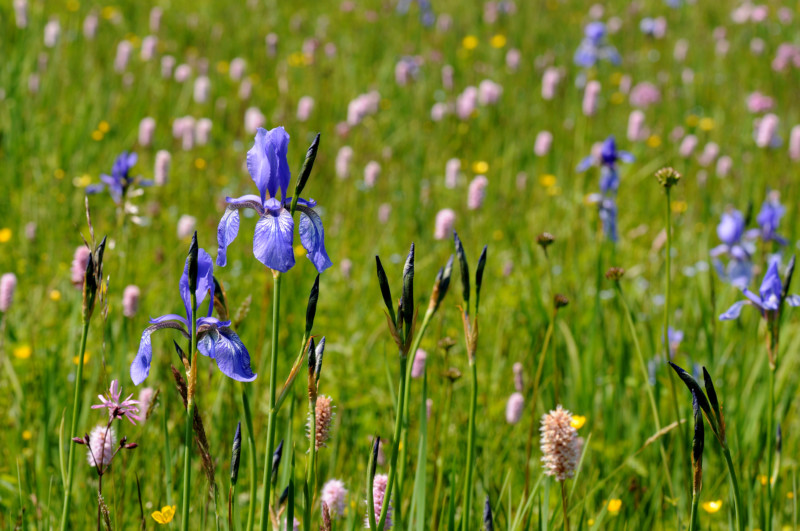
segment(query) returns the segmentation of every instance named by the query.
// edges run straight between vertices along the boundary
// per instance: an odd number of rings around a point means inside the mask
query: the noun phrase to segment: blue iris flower
[[[770,320],[776,317],[783,301],[783,287],[778,268],[778,260],[773,260],[770,264],[761,284],[758,294],[754,294],[745,287],[742,291],[747,300],[739,301],[734,304],[724,313],[720,316],[720,320],[732,320],[738,318],[742,308],[746,305],[751,305],[758,308],[763,318]],[[800,306],[800,296],[794,295],[788,295],[784,301],[793,307]]]
[[[745,234],[745,222],[744,217],[740,211],[732,209],[723,213],[720,222],[717,227],[717,235],[722,243],[709,252],[714,261],[714,265],[720,277],[735,286],[743,289],[750,283],[752,276],[752,266],[751,257],[755,250],[754,244],[742,238]],[[730,258],[728,265],[723,264],[719,258],[724,255]]]
[[[282,126],[268,131],[262,128],[258,129],[253,147],[247,152],[247,168],[261,195],[247,195],[237,198],[225,198],[228,205],[217,229],[218,247],[217,266],[225,266],[227,261],[227,247],[236,238],[239,228],[239,210],[246,208],[254,209],[260,216],[256,225],[253,247],[255,257],[268,268],[285,273],[295,265],[293,242],[294,230],[294,221],[289,209],[292,201],[286,194],[291,176],[287,161],[289,136]],[[333,265],[325,249],[323,225],[320,217],[313,209],[316,204],[315,200],[298,198],[296,209],[300,212],[299,234],[302,246],[306,249],[308,257],[320,273]],[[278,189],[281,193],[281,200],[277,199]]]
[[[585,68],[589,68],[595,65],[599,60],[607,60],[614,64],[619,64],[621,60],[620,56],[615,47],[605,42],[606,30],[605,24],[597,20],[586,25],[584,29],[584,37],[576,51],[573,58],[573,62],[578,66]]]
[[[196,318],[198,349],[202,354],[216,360],[217,365],[221,372],[230,378],[243,382],[253,381],[258,376],[251,371],[249,353],[237,334],[230,329],[230,321],[221,321],[211,316],[213,309],[214,294],[213,261],[209,254],[201,248],[198,253],[198,273],[196,295],[198,308],[209,295],[207,314],[203,317]],[[188,339],[190,335],[189,329],[192,317],[191,298],[188,274],[189,258],[187,258],[182,276],[179,283],[179,288],[185,311],[185,317],[177,314],[168,314],[150,320],[151,325],[145,329],[142,335],[137,355],[131,365],[130,374],[134,384],[138,385],[144,381],[149,374],[152,358],[151,334],[155,331],[165,328],[177,329]]]
[[[601,193],[589,195],[589,202],[598,204],[600,218],[603,224],[604,232],[607,238],[614,242],[618,241],[617,226],[617,205],[615,200],[620,181],[617,165],[618,162],[631,162],[635,159],[629,152],[618,150],[613,134],[604,141],[598,154],[585,157],[575,169],[579,172],[585,171],[593,165],[598,164],[602,167],[599,185]]]
[[[781,219],[785,213],[785,207],[780,204],[778,193],[773,192],[769,194],[756,218],[759,228],[748,231],[747,236],[752,238],[759,237],[764,241],[773,241],[782,246],[787,244],[787,240],[777,233]]]
[[[132,167],[136,164],[138,157],[136,153],[123,152],[116,158],[112,168],[111,175],[101,174],[101,183],[90,185],[86,187],[86,194],[92,194],[99,193],[107,187],[115,203],[121,204],[131,186],[137,184],[140,186],[152,186],[153,181],[149,180],[141,179],[141,177],[131,175]]]

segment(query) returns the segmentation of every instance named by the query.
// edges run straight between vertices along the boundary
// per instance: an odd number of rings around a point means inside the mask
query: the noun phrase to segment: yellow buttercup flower
[[[613,499],[608,502],[607,509],[608,507],[608,512],[614,515],[618,514],[622,506],[622,499]]]
[[[556,183],[556,176],[549,174],[544,174],[539,177],[539,182],[543,187],[548,188],[553,187]]]
[[[106,121],[101,121],[98,125],[97,129],[103,133],[107,133],[110,129],[110,124]]]
[[[304,247],[301,245],[297,245],[294,247],[294,251],[295,257],[302,257],[306,255],[306,251]]]
[[[485,174],[489,169],[489,164],[485,161],[477,161],[473,163],[472,168],[473,172],[477,174]]]
[[[84,356],[83,364],[86,365],[89,361],[91,357],[91,353],[89,351],[85,351]],[[74,356],[73,359],[73,364],[78,365],[80,360],[79,356]]]
[[[32,348],[28,345],[21,345],[13,349],[13,353],[16,358],[21,359],[27,359],[31,356],[32,352]]]
[[[699,121],[699,117],[693,114],[687,117],[685,121],[686,125],[690,127],[694,127],[698,125]]]
[[[684,201],[677,200],[671,202],[671,211],[676,214],[685,213],[688,208],[688,204]]]
[[[59,168],[54,171],[54,176],[55,178],[60,180],[61,178],[62,180],[65,175],[65,173],[63,169]]]
[[[506,37],[501,34],[496,34],[491,38],[490,43],[491,46],[498,49],[502,48],[506,45],[507,41]]]
[[[97,130],[96,130],[92,132],[91,137],[93,140],[98,141],[102,140],[104,135],[101,131]]]
[[[84,188],[91,183],[91,176],[87,174],[77,177],[73,178],[73,185],[80,188]]]
[[[493,232],[492,236],[495,241],[499,241],[503,239],[504,235],[503,231],[499,229],[498,229]]]
[[[479,44],[478,38],[472,35],[467,35],[462,41],[462,45],[464,49],[469,50],[474,50]]]
[[[115,8],[111,6],[105,6],[101,11],[101,15],[104,19],[109,20],[113,17],[115,16],[116,12]]]
[[[714,129],[715,124],[713,119],[707,117],[705,118],[700,119],[699,124],[699,128],[704,131],[710,131]]]
[[[50,299],[57,302],[61,299],[61,295],[60,291],[56,290],[52,290],[49,294]]]
[[[723,503],[721,499],[702,503],[702,508],[707,512],[711,514],[718,512],[721,508]]]
[[[623,75],[621,72],[615,72],[610,75],[610,80],[613,85],[618,86],[621,82]]]
[[[207,164],[205,160],[202,158],[197,158],[194,162],[194,164],[197,169],[201,170],[205,169]]]
[[[76,0],[68,0],[68,1],[66,6],[69,11],[74,12],[78,11],[80,7],[80,3]]]
[[[10,228],[4,228],[0,229],[0,243],[5,243],[11,240],[12,234],[12,232]]]
[[[29,440],[32,438],[32,434],[29,430],[25,430],[22,432],[22,436],[23,440]]]
[[[216,69],[218,73],[222,74],[226,74],[229,70],[229,63],[226,61],[218,61],[216,65]]]
[[[647,145],[652,148],[656,148],[660,146],[662,142],[660,136],[656,135],[651,135],[647,140]]]
[[[575,429],[579,429],[585,425],[586,421],[587,420],[585,416],[577,415],[573,415],[572,418],[571,424]]]
[[[176,506],[175,505],[171,506],[164,506],[160,511],[156,511],[151,514],[152,518],[159,524],[167,524],[171,522],[174,517],[176,510]]]

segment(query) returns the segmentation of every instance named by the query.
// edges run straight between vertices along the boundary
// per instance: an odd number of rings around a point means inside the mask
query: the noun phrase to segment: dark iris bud
[[[188,277],[190,293],[195,293],[197,288],[198,266],[198,258],[199,248],[197,238],[197,233],[195,230],[192,240],[188,256],[189,258]]]
[[[297,202],[309,178],[318,150],[320,138],[319,132],[315,137],[307,151],[301,170],[296,183],[294,195],[292,198],[291,208],[291,212],[294,213]]]
[[[376,267],[378,280],[384,302],[393,323],[397,324],[397,319],[395,315],[395,312],[388,280],[385,272],[379,257],[376,255]]]
[[[676,170],[671,167],[664,167],[655,172],[655,176],[657,180],[661,186],[668,189],[677,184],[680,180],[682,176]]]
[[[625,269],[617,267],[613,267],[608,269],[604,276],[609,280],[616,281],[620,280],[625,273]]]
[[[282,492],[280,496],[279,495],[278,505],[280,506],[284,504],[287,500],[289,496],[289,486],[287,486]]]
[[[233,441],[231,460],[231,485],[236,485],[238,479],[239,467],[240,463],[241,445],[242,438],[241,433],[241,422],[238,422]]]
[[[458,259],[460,267],[463,296],[465,307],[469,307],[470,289],[470,284],[469,269],[462,243],[457,234],[454,231],[454,236],[456,255]]]
[[[271,475],[273,484],[276,480],[278,471],[282,456],[283,449],[283,445],[284,441],[282,439],[277,448],[273,454]]]
[[[305,332],[306,336],[309,336],[313,326],[319,294],[319,279],[320,275],[318,274],[312,287],[307,304],[306,319]]]
[[[493,518],[491,509],[490,498],[488,494],[487,494],[485,499],[485,503],[483,517],[484,527],[485,531],[493,531]]]
[[[412,242],[403,271],[403,298],[405,302],[403,310],[403,320],[408,330],[410,330],[411,323],[413,319],[414,309],[414,293],[413,284],[415,268],[415,246]]]
[[[485,245],[479,258],[476,270],[476,314],[478,313],[478,309],[480,298],[480,293],[483,279],[483,275],[486,263],[487,257],[487,252],[488,246]]]
[[[556,309],[558,309],[566,306],[569,304],[569,300],[565,295],[561,294],[556,294],[554,297],[554,304]]]

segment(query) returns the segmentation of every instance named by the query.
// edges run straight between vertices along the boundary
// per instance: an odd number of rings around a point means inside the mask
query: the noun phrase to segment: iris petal
[[[131,364],[130,371],[131,378],[134,384],[138,385],[144,381],[149,374],[152,358],[152,348],[150,336],[154,331],[165,328],[173,328],[179,330],[184,336],[189,337],[184,325],[183,319],[179,316],[173,314],[169,314],[152,320],[153,324],[145,329],[142,334],[138,351],[136,356]]]
[[[198,346],[202,353],[216,360],[217,365],[221,372],[230,378],[242,382],[251,382],[258,376],[251,371],[249,353],[237,334],[227,327],[222,327],[211,331],[203,337]]]
[[[271,144],[268,131],[262,128],[258,128],[253,146],[247,153],[246,163],[248,171],[259,190],[262,204],[265,202],[267,191],[270,197],[274,197],[277,191],[278,185],[277,179],[278,163],[275,147]]]
[[[718,318],[723,321],[728,320],[732,320],[738,318],[740,314],[741,310],[745,305],[749,304],[749,301],[742,300],[735,303],[724,313]]]
[[[287,190],[291,176],[291,173],[287,162],[288,144],[290,139],[289,135],[281,125],[269,131],[269,140],[273,147],[277,161],[277,168],[275,176],[277,177],[277,184],[281,190],[281,198],[286,197]],[[275,197],[275,193],[271,193],[272,197]]]
[[[301,242],[307,252],[307,256],[319,273],[332,266],[332,262],[327,254],[324,243],[324,232],[321,217],[313,210],[298,203],[297,210],[301,212],[299,230]]]
[[[293,239],[294,221],[287,210],[280,208],[277,212],[269,211],[259,219],[256,226],[253,247],[255,257],[263,264],[271,269],[281,272],[286,272],[294,266],[295,262],[293,246]]]

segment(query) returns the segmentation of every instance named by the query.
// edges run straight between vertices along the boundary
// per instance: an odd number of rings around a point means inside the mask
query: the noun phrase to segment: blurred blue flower
[[[602,22],[594,21],[585,26],[584,31],[584,37],[576,51],[573,58],[573,62],[578,66],[585,68],[589,68],[595,65],[599,60],[607,60],[614,64],[619,64],[621,59],[616,49],[612,45],[605,43],[606,27]]]
[[[198,349],[202,354],[216,360],[217,365],[221,372],[232,379],[243,382],[253,381],[258,376],[251,371],[249,353],[237,334],[230,329],[230,321],[221,321],[211,316],[213,309],[214,294],[213,261],[205,250],[200,249],[198,253],[198,269],[197,286],[195,294],[198,308],[209,295],[207,316],[196,318]],[[189,327],[192,319],[191,296],[188,277],[189,259],[188,256],[179,284],[179,288],[184,307],[186,317],[176,314],[167,314],[150,320],[151,324],[143,332],[137,354],[130,367],[130,374],[134,384],[138,385],[144,381],[149,374],[152,358],[151,333],[164,328],[171,328],[180,331],[186,338],[190,337]]]
[[[667,340],[670,359],[674,359],[675,356],[684,338],[684,332],[680,330],[677,330],[670,326],[668,327]]]
[[[290,212],[292,197],[285,197],[291,175],[286,158],[290,138],[282,126],[268,131],[262,128],[258,129],[253,147],[247,152],[247,168],[261,195],[247,195],[237,198],[225,198],[228,205],[217,229],[218,245],[217,266],[225,266],[227,261],[227,246],[236,238],[239,228],[239,210],[246,208],[254,209],[260,216],[256,225],[253,247],[255,257],[268,268],[285,273],[295,265],[293,242],[294,230],[294,221]],[[320,273],[332,265],[324,246],[324,233],[321,218],[313,209],[316,205],[316,201],[299,198],[296,207],[300,214],[299,232],[302,246],[306,249],[308,257]],[[276,199],[278,188],[281,193],[281,200]]]
[[[745,287],[741,290],[748,300],[739,301],[735,303],[724,313],[720,316],[720,320],[729,320],[736,319],[740,314],[741,310],[744,306],[749,304],[758,308],[763,318],[767,319],[771,319],[777,316],[779,310],[782,302],[784,302],[783,295],[783,287],[778,268],[778,260],[773,260],[770,264],[760,286],[758,294],[754,294]],[[785,301],[791,306],[800,306],[800,296],[794,295],[787,295]]]
[[[710,254],[713,259],[715,268],[722,279],[740,288],[745,288],[750,282],[752,275],[751,257],[755,250],[754,244],[742,238],[745,234],[745,221],[741,211],[730,209],[722,214],[721,220],[717,227],[717,234],[722,243],[710,250]],[[728,256],[730,260],[726,267],[718,258],[724,255]]]
[[[136,164],[138,157],[136,153],[123,152],[116,158],[112,168],[111,175],[103,174],[100,177],[102,182],[87,186],[85,190],[87,194],[92,194],[99,193],[107,187],[111,196],[115,203],[121,204],[125,197],[129,188],[135,184],[142,186],[152,186],[153,182],[150,180],[144,180],[139,177],[131,176],[131,169]]]
[[[747,236],[752,238],[759,237],[764,241],[773,241],[781,245],[786,245],[788,241],[777,233],[780,222],[785,213],[785,207],[780,204],[778,193],[773,191],[769,193],[767,198],[763,204],[761,210],[756,219],[760,229],[753,229],[747,232]]]
[[[617,166],[617,162],[632,162],[634,159],[633,155],[625,151],[617,150],[615,138],[612,134],[602,143],[599,153],[590,155],[584,158],[575,169],[579,172],[584,171],[593,165],[597,164],[601,165],[601,172],[599,185],[600,189],[600,194],[591,194],[588,199],[590,203],[598,204],[600,218],[602,222],[605,236],[612,241],[618,241],[617,226],[617,206],[615,200],[620,181]]]

